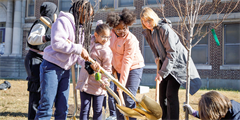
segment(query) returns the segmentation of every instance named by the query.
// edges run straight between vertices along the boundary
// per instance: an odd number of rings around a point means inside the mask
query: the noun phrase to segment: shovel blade
[[[132,109],[144,115],[144,117],[145,115],[147,119],[150,120],[158,120],[155,116],[150,113],[138,108],[136,108]]]
[[[145,95],[141,98],[143,99],[139,102],[140,106],[141,106],[149,113],[150,113],[158,119],[162,117],[162,109],[160,105],[155,101]]]
[[[124,106],[119,106],[121,105],[116,104],[117,107],[120,112],[125,116],[131,117],[134,118],[142,119],[146,119],[147,118],[136,111],[132,109],[128,108]]]

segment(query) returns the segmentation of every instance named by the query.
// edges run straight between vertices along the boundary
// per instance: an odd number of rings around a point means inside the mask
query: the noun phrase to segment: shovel
[[[146,117],[136,111],[131,109],[124,106],[123,105],[121,101],[117,95],[116,95],[114,91],[112,91],[112,89],[107,86],[105,86],[106,90],[114,97],[117,102],[117,103],[116,105],[120,112],[125,116],[125,120],[129,120],[128,116],[129,117],[132,117],[142,119],[146,119]],[[102,80],[98,80],[96,79],[100,84],[104,85],[103,81]]]
[[[141,101],[137,100],[135,96],[127,89],[121,85],[122,84],[117,81],[119,80],[117,80],[111,75],[101,67],[100,68],[101,73],[105,74],[108,78],[114,82],[114,84],[115,84],[121,89],[128,95],[136,102],[137,107],[142,108],[149,113],[150,113],[158,119],[162,117],[162,110],[159,104],[150,98],[144,95],[145,96],[143,96]],[[95,61],[91,58],[89,58],[89,62],[94,63]]]
[[[75,88],[76,86],[75,72],[75,70],[74,66],[73,64],[71,68],[72,76],[73,87],[74,101],[74,105],[75,105],[74,109],[75,107],[73,115],[71,119],[72,120],[76,120],[76,116],[75,118],[77,110],[77,92]]]
[[[159,105],[159,87],[160,81],[158,80],[156,80],[156,85],[155,96],[155,100]],[[160,60],[161,59],[158,59],[156,65],[157,63],[157,68],[156,72],[157,70],[156,74],[158,74],[160,66],[160,62],[159,64]]]

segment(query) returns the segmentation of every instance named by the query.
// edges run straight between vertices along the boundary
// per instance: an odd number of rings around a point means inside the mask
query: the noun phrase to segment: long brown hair
[[[232,109],[232,105],[230,101],[227,97],[223,95],[218,92],[214,91],[210,91],[202,95],[198,105],[199,111],[200,119],[207,120],[218,120],[225,117],[226,114],[231,107]]]

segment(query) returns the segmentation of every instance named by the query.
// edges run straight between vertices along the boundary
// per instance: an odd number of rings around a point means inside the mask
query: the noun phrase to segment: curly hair
[[[106,23],[110,25],[109,26],[114,28],[115,27],[119,25],[120,21],[123,21],[125,25],[126,24],[127,26],[131,26],[136,20],[136,14],[128,9],[126,8],[122,10],[122,14],[120,15],[117,13],[112,12],[108,14],[107,18]]]

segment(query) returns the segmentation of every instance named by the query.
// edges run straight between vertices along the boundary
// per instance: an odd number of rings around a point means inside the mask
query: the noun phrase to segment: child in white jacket
[[[96,81],[94,76],[93,75],[93,71],[87,69],[82,68],[80,72],[79,78],[78,80],[76,89],[80,90],[81,109],[80,116],[80,120],[88,120],[89,118],[89,113],[91,105],[91,101],[93,102],[92,104],[94,113],[93,115],[93,119],[96,120],[101,120],[102,116],[102,109],[104,97],[105,96],[107,92],[104,88],[105,85],[109,85],[108,78],[104,75],[103,74],[101,80],[106,84],[102,86],[98,81]],[[112,59],[112,52],[109,46],[110,42],[109,39],[111,38],[110,33],[110,29],[108,25],[106,24],[102,24],[102,23],[101,19],[97,22],[97,26],[95,30],[94,36],[92,36],[90,48],[90,57],[96,60],[103,68],[104,69],[111,74],[112,72],[112,67],[111,63]],[[85,68],[90,64],[86,62],[85,61]]]

